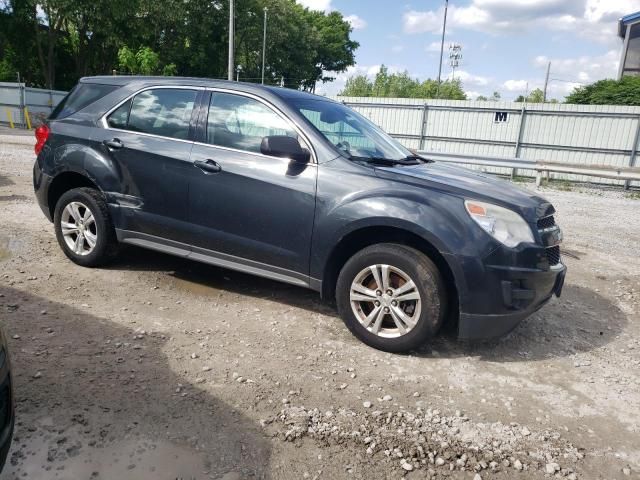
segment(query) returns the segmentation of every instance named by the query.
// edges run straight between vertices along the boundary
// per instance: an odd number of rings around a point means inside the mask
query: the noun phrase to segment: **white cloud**
[[[441,42],[439,41],[434,41],[427,45],[425,49],[428,53],[429,52],[439,53],[441,48]]]
[[[527,90],[528,84],[527,80],[517,80],[511,79],[504,82],[502,86],[509,92],[516,92],[523,93]]]
[[[443,18],[439,12],[427,11],[423,12],[413,10],[404,13],[403,20],[404,31],[407,33],[420,33],[429,32],[436,33],[441,31],[442,22]]]
[[[524,29],[545,29],[570,32],[600,42],[612,44],[617,41],[615,32],[617,19],[626,14],[640,10],[640,0],[471,0],[470,4],[464,7],[450,5],[448,26],[481,31],[493,34],[503,32],[511,33]],[[404,14],[404,32],[409,33],[423,33],[427,32],[438,33],[441,28],[443,8],[435,10],[418,11],[412,10]]]
[[[468,99],[473,100],[474,100],[479,96],[483,94],[477,91],[469,91],[465,90],[465,94],[466,94]]]
[[[329,11],[333,9],[331,2],[333,0],[297,0],[297,4],[298,3],[312,10]]]
[[[590,56],[581,56],[573,58],[550,58],[546,56],[536,56],[533,61],[534,66],[545,70],[549,62],[551,62],[550,78],[554,81],[566,83],[590,83],[605,78],[615,78],[617,74],[619,61],[619,52],[615,50],[611,50],[602,55]]]
[[[363,29],[367,26],[367,22],[363,19],[357,15],[353,14],[351,15],[345,16],[344,19],[351,24],[352,28],[355,30]]]
[[[481,76],[472,74],[464,70],[457,70],[455,73],[455,79],[458,79],[462,81],[463,85],[472,85],[482,87],[489,85],[490,79],[486,77]],[[452,74],[450,73],[447,78],[452,79]]]

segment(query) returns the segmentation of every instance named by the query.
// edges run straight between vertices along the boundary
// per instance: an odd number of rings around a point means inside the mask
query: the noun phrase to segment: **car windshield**
[[[325,100],[305,99],[295,99],[292,104],[319,132],[348,157],[362,159],[386,159],[392,161],[401,161],[413,156],[411,152],[370,121],[353,110],[341,104]]]

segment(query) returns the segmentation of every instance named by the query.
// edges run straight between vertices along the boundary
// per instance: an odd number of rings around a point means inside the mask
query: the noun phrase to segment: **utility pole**
[[[547,97],[547,90],[549,79],[550,74],[551,62],[549,62],[547,67],[543,93],[543,103],[546,103]]]
[[[234,63],[234,24],[234,0],[229,0],[229,40],[228,63],[228,80],[233,81]]]
[[[263,44],[262,59],[262,63],[261,84],[263,84],[264,86],[265,67],[266,45],[267,25],[267,16],[268,8],[264,6],[264,12],[263,35]]]
[[[438,80],[436,98],[440,97],[439,96],[441,82],[442,64],[443,59],[444,45],[446,29],[446,25],[448,6],[448,0],[445,0],[445,5],[443,25],[442,34],[439,65]]]

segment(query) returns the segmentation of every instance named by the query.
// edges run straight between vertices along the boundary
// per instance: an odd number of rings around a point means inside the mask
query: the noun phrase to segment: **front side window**
[[[126,102],[108,116],[107,122],[110,127],[173,138],[182,139],[187,139],[192,114],[197,94],[197,90],[162,88],[143,91],[136,95],[133,99]]]
[[[287,136],[298,138],[297,132],[278,114],[262,103],[254,99],[239,95],[223,93],[213,93],[210,102],[207,125],[207,142],[213,145],[237,149],[256,153],[260,153],[260,149],[263,138],[269,136]]]
[[[353,110],[341,104],[325,100],[305,99],[299,99],[292,102],[293,106],[330,142],[343,152],[347,157],[364,158],[382,158],[392,160],[402,160],[412,155],[410,151],[370,121]]]

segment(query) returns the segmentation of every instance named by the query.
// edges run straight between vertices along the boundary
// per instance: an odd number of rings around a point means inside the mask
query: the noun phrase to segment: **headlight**
[[[467,200],[465,203],[465,208],[473,220],[488,233],[496,239],[508,247],[515,247],[521,243],[526,242],[532,243],[534,240],[532,232],[526,221],[518,214],[511,210],[488,203],[477,201]]]

